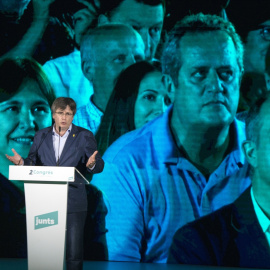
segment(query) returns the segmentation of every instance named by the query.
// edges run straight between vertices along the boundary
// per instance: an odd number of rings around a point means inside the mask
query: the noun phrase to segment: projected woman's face
[[[156,117],[164,112],[168,107],[171,103],[169,96],[169,92],[165,77],[163,76],[161,72],[156,71],[148,74],[143,78],[140,84],[137,99],[135,105],[135,111],[134,113],[135,117],[134,122],[135,120],[135,129],[139,128]]]
[[[26,158],[33,142],[33,139],[36,131],[51,125],[52,121],[50,107],[46,98],[42,93],[36,81],[32,80],[28,80],[22,84],[16,94],[8,99],[0,103],[0,125],[1,129],[0,136],[0,161],[1,173],[8,177],[8,165],[12,164],[6,159],[5,154],[12,155],[11,148],[14,148],[22,157]]]

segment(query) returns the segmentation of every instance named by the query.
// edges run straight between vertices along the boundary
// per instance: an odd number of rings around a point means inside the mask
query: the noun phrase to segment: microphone
[[[61,128],[59,125],[59,138],[58,151],[58,155],[57,166],[59,166],[59,161],[60,157],[59,153],[60,149],[60,136]]]
[[[34,156],[35,157],[38,152],[39,149],[47,136],[50,132],[51,130],[52,132],[53,126],[51,126],[49,130],[48,129],[47,133],[42,135],[42,139],[39,145],[34,153],[33,157]],[[28,156],[28,157],[30,160],[30,166],[32,166],[33,161],[31,157]]]

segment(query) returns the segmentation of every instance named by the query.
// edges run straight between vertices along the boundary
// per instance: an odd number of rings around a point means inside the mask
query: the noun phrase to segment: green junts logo
[[[54,211],[56,212],[53,212],[37,216],[34,217],[35,230],[38,229],[44,228],[46,227],[53,226],[58,224],[58,211]]]

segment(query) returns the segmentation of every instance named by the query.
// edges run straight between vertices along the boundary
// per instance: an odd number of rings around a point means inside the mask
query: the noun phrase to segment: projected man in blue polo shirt
[[[241,144],[245,138],[244,123],[235,119],[239,97],[239,90],[243,68],[243,46],[232,24],[217,16],[200,14],[189,16],[178,22],[168,36],[168,40],[163,49],[162,63],[164,71],[172,77],[175,85],[175,101],[172,107],[161,116],[137,130],[123,136],[108,149],[104,156],[106,165],[102,175],[94,176],[93,183],[102,189],[108,200],[109,212],[107,218],[109,259],[123,261],[166,262],[169,248],[175,231],[186,223],[205,215],[233,201],[250,185],[250,181],[244,155],[241,151]]]

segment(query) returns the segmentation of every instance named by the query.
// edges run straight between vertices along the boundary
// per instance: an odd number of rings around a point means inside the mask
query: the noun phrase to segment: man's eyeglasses
[[[73,116],[73,114],[71,113],[58,112],[54,112],[57,114],[62,117],[62,116],[69,117]]]
[[[261,25],[259,26],[255,29],[253,30],[261,30],[260,33],[261,36],[264,40],[269,41],[270,41],[270,26],[267,26]]]

